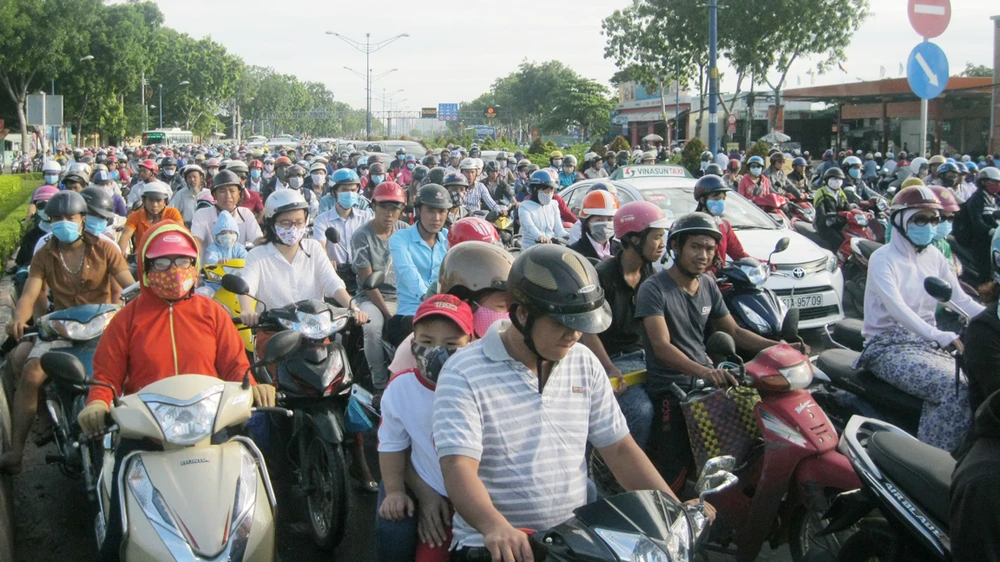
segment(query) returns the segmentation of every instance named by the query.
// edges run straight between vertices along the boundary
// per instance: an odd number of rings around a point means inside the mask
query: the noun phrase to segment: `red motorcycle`
[[[783,210],[787,202],[784,196],[773,193],[759,196],[753,198],[753,202],[761,209],[770,215],[778,222],[787,226],[792,226],[789,218]]]
[[[822,516],[839,493],[860,488],[860,482],[848,459],[836,449],[839,439],[833,425],[807,389],[813,379],[813,367],[808,358],[785,343],[768,348],[744,365],[736,352],[735,343],[728,334],[717,332],[708,340],[709,355],[725,358],[729,367],[736,366],[743,384],[753,386],[762,397],[754,411],[761,438],[734,473],[740,478],[737,485],[714,496],[711,503],[717,508],[717,518],[712,527],[711,542],[725,547],[734,543],[736,560],[755,560],[766,540],[773,547],[786,542],[790,544],[793,561],[802,561],[810,548],[823,548],[835,557],[839,551],[840,541],[850,534],[850,530],[817,537],[824,527]],[[786,340],[797,340],[798,310],[793,308],[787,315],[781,331]],[[693,391],[685,399],[689,399],[699,393],[725,391],[713,389]]]

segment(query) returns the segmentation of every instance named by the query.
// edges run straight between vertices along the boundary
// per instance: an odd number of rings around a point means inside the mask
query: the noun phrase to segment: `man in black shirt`
[[[987,562],[1000,562],[1000,521],[995,515],[1000,505],[1000,392],[991,394],[977,411],[971,437],[972,445],[968,454],[958,464],[953,474],[950,493],[951,499],[950,530],[953,560],[971,560]]]

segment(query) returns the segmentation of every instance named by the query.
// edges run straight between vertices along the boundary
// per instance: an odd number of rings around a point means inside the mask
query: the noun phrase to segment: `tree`
[[[609,148],[617,153],[623,150],[630,152],[631,148],[630,144],[623,136],[619,135],[610,143]]]
[[[681,155],[681,162],[683,166],[693,173],[699,169],[701,161],[701,154],[707,150],[705,143],[700,138],[696,137],[690,140],[686,143]]]
[[[984,65],[976,65],[970,62],[966,64],[965,70],[961,74],[961,76],[968,77],[981,77],[992,78],[994,75],[993,69]]]
[[[554,93],[551,97],[554,105],[539,125],[545,130],[550,131],[564,130],[568,127],[578,127],[581,131],[581,137],[589,138],[591,134],[602,134],[608,130],[610,125],[610,112],[614,107],[614,102],[610,97],[607,88],[597,82],[575,75],[561,87],[559,93]]]

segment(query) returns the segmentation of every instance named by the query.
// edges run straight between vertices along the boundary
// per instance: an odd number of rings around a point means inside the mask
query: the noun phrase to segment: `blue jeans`
[[[645,384],[630,386],[623,394],[617,396],[619,405],[626,420],[631,434],[638,445],[644,449],[648,441],[653,417],[653,405],[645,391]],[[643,351],[618,356],[612,359],[615,366],[624,374],[646,369]]]
[[[418,543],[417,524],[417,517],[408,517],[398,521],[392,521],[381,518],[377,511],[386,497],[384,483],[380,482],[378,491],[374,537],[375,541],[375,562],[410,562],[414,560]],[[416,504],[416,500],[411,493],[407,492]]]

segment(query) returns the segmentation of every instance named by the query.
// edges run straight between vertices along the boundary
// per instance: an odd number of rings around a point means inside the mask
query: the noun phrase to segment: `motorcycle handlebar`
[[[293,411],[285,408],[279,407],[254,407],[250,409],[254,413],[270,413],[282,415],[286,417],[293,417]]]

